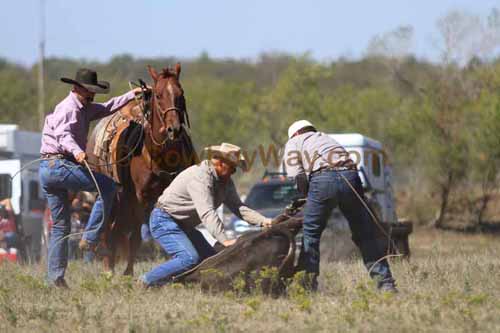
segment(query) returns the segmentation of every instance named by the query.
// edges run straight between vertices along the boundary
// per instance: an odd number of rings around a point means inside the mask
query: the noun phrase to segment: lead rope
[[[398,256],[396,257],[404,256],[399,251],[391,237],[382,226],[380,222],[365,201],[351,183],[342,173],[338,173],[354,193],[359,200],[363,205],[370,215],[373,221],[383,234],[387,237],[388,241],[387,251],[386,255],[375,262],[375,264],[384,258],[389,257]],[[391,243],[397,254],[393,255],[390,254]]]

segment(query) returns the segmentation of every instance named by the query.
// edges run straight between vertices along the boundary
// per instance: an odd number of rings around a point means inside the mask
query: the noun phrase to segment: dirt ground
[[[473,235],[418,229],[411,236],[412,258],[408,261],[392,260],[392,268],[401,293],[395,295],[376,292],[359,259],[338,262],[325,260],[322,266],[319,293],[310,294],[297,287],[291,287],[287,296],[275,299],[256,293],[244,296],[234,292],[216,295],[202,292],[197,286],[170,285],[161,289],[143,290],[136,287],[133,279],[102,274],[100,264],[86,265],[79,261],[71,262],[66,276],[71,290],[50,289],[44,283],[45,266],[18,266],[4,263],[0,264],[0,331],[120,331],[225,332],[252,331],[295,332],[341,332],[350,331],[377,332],[392,331],[405,332],[426,331],[441,332],[500,331],[500,288],[498,284],[500,273],[500,242],[498,237],[483,235]],[[145,272],[154,265],[150,261],[137,264],[137,273]]]

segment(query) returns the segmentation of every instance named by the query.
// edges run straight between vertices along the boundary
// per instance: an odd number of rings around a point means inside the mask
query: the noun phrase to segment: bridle
[[[153,97],[154,103],[153,105],[157,107],[158,115],[161,125],[161,127],[166,128],[166,125],[164,119],[168,112],[175,111],[179,114],[183,111],[182,110],[175,106],[170,107],[166,109],[161,108],[161,106],[158,101],[157,98]],[[155,138],[154,137],[152,127],[152,121],[155,116],[155,111],[153,108],[151,117],[151,129],[149,132],[153,143],[158,146],[163,146],[169,139],[168,134],[166,137],[162,142],[157,142]]]
[[[149,131],[150,137],[154,145],[159,146],[163,146],[169,139],[168,134],[163,141],[159,142],[154,138],[153,132],[152,127],[153,129],[153,120],[155,116],[156,111],[158,112],[158,116],[162,127],[166,129],[166,124],[164,119],[166,115],[170,112],[174,111],[178,113],[179,118],[181,118],[181,115],[185,115],[187,120],[187,113],[185,110],[175,106],[175,100],[174,102],[174,106],[164,109],[161,106],[157,98],[153,88],[152,96],[153,102],[151,113],[151,117],[150,124],[151,122],[151,127]]]

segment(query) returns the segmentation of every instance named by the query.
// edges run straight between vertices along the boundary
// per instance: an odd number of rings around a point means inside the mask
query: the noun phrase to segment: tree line
[[[443,227],[479,226],[500,217],[500,212],[496,212],[500,164],[500,58],[494,56],[500,44],[500,22],[498,10],[494,10],[484,18],[460,12],[450,12],[437,23],[442,41],[440,61],[434,63],[411,54],[412,27],[405,27],[374,37],[362,59],[338,59],[327,62],[315,60],[308,55],[263,54],[256,60],[214,59],[204,52],[196,59],[158,58],[137,58],[127,55],[115,56],[107,62],[54,58],[46,59],[46,113],[50,113],[56,104],[66,96],[70,88],[58,80],[63,76],[73,76],[78,67],[89,67],[98,71],[100,78],[111,82],[111,95],[118,95],[129,89],[128,82],[142,78],[151,82],[145,66],[150,65],[158,69],[181,61],[182,67],[181,82],[185,91],[193,139],[198,148],[224,141],[240,145],[248,150],[271,146],[282,146],[286,141],[286,129],[296,119],[309,119],[320,130],[331,133],[358,132],[379,140],[386,146],[395,175],[395,188],[399,203],[398,212],[418,222]],[[0,58],[0,123],[16,123],[27,130],[40,130],[38,123],[36,85],[37,64],[27,68]],[[239,176],[242,186],[246,187],[261,176],[265,168],[261,167]],[[107,96],[98,96],[98,100],[105,100]]]

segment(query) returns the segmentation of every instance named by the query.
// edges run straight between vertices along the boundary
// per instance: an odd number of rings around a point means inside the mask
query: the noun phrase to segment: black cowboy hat
[[[98,81],[97,77],[97,73],[94,71],[89,69],[81,68],[76,72],[75,79],[67,78],[64,77],[60,80],[65,83],[77,85],[86,89],[94,93],[104,94],[109,92],[110,84],[106,81]]]

